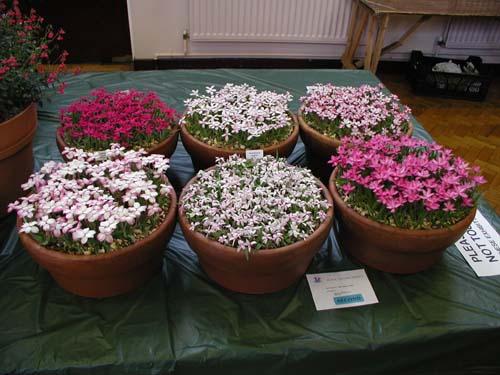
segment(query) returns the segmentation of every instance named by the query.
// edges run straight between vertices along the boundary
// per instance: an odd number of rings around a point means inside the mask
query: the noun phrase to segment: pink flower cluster
[[[0,80],[1,80],[3,75],[13,68],[14,68],[19,65],[18,64],[17,59],[13,56],[9,56],[11,57],[0,60]]]
[[[19,232],[31,234],[38,242],[49,248],[69,253],[88,254],[110,251],[129,245],[142,235],[148,235],[161,220],[162,215],[168,208],[171,188],[164,174],[169,166],[169,160],[160,155],[148,155],[143,151],[126,151],[117,144],[113,144],[109,150],[92,153],[87,153],[79,149],[66,148],[65,155],[72,160],[67,163],[48,162],[23,185],[23,189],[32,193],[9,205],[9,211],[16,211],[18,216],[23,222]]]
[[[338,180],[340,189],[348,201],[355,205],[364,204],[357,200],[366,199],[371,195],[390,213],[409,212],[423,208],[427,212],[444,212],[467,211],[474,206],[477,195],[477,186],[485,182],[478,167],[471,167],[462,158],[453,156],[452,151],[440,145],[405,136],[400,139],[394,139],[387,136],[378,135],[367,141],[352,137],[344,138],[342,145],[338,149],[338,156],[332,156],[330,163],[339,168]],[[371,202],[365,202],[369,207]]]
[[[409,107],[401,105],[397,96],[384,94],[382,85],[376,86],[363,85],[359,87],[337,86],[330,84],[317,84],[307,87],[307,95],[301,98],[303,114],[316,125],[327,135],[338,138],[351,135],[366,138],[370,138],[376,134],[399,135],[407,132],[411,112]]]
[[[61,110],[61,126],[58,131],[68,145],[88,150],[104,150],[112,143],[118,143],[124,146],[134,148],[149,148],[164,140],[175,125],[177,120],[177,115],[175,110],[167,106],[152,92],[143,92],[132,90],[109,92],[103,88],[92,91],[90,95],[82,98]]]

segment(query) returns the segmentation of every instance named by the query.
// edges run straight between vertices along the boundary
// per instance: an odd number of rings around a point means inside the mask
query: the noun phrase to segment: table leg
[[[349,49],[346,49],[345,58],[342,60],[344,68],[348,68],[350,69],[354,68],[352,61],[354,55],[356,51],[368,19],[369,12],[363,6],[359,6],[356,15],[357,21],[353,27],[353,34],[351,44],[349,45]]]
[[[389,14],[383,14],[380,19],[379,25],[379,29],[377,34],[377,38],[376,40],[371,63],[371,67],[365,66],[365,69],[369,69],[375,74],[377,69],[380,57],[383,44],[384,36],[388,24],[389,18]]]
[[[364,65],[365,69],[370,69],[371,65],[373,50],[375,42],[376,33],[377,19],[375,15],[370,15],[369,18],[368,25],[368,30],[366,40],[367,41],[365,54]]]
[[[353,0],[352,3],[350,18],[347,32],[348,40],[347,40],[344,52],[341,58],[342,63],[344,68],[347,68],[347,65],[352,64],[352,59],[348,62],[348,56],[351,49],[353,39],[353,35],[355,27],[358,9],[359,8],[358,4],[358,0]]]

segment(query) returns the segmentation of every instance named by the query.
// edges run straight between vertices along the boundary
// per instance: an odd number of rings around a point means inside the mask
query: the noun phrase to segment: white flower
[[[94,238],[95,233],[97,232],[88,228],[83,228],[85,229],[79,229],[74,231],[72,235],[73,240],[75,241],[79,241],[83,244],[86,244],[88,240]]]
[[[30,233],[35,233],[33,234],[39,233],[39,229],[36,222],[32,221],[33,222],[26,222],[22,224],[20,231],[21,233],[25,233],[29,234]]]

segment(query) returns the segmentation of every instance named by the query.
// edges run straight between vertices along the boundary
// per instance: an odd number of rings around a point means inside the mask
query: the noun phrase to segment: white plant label
[[[96,160],[99,161],[107,160],[108,159],[107,154],[107,152],[105,151],[98,151],[96,156]]]
[[[306,275],[315,305],[318,311],[323,310],[353,307],[378,303],[376,295],[364,269],[357,269],[357,270],[326,273],[310,274]]]
[[[246,150],[246,159],[253,160],[257,160],[263,158],[264,154],[263,150],[261,149],[257,149],[259,150]]]
[[[454,244],[458,249],[474,271],[479,277],[500,275],[500,236],[482,214],[478,210],[472,223],[462,237]]]

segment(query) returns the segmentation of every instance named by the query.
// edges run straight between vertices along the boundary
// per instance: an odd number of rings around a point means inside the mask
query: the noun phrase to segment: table
[[[316,312],[305,278],[283,292],[260,296],[245,295],[227,291],[214,284],[199,267],[196,256],[188,247],[178,227],[165,252],[162,272],[140,289],[127,295],[101,300],[93,300],[72,295],[60,289],[47,272],[36,265],[22,248],[13,226],[13,219],[4,225],[0,243],[0,373],[45,374],[194,374],[402,374],[498,374],[500,370],[500,276],[478,279],[455,247],[450,247],[442,261],[431,270],[414,275],[396,276],[368,269],[368,274],[380,303],[357,308]],[[295,98],[291,106],[294,111],[298,108],[298,98],[305,93],[305,86],[318,82],[333,82],[340,85],[378,84],[378,80],[367,71],[327,70],[179,70],[175,71],[98,73],[69,77],[66,94],[55,96],[39,110],[39,126],[34,143],[36,167],[49,160],[61,160],[55,141],[59,109],[94,88],[104,86],[112,90],[136,89],[155,90],[161,98],[179,110],[191,90],[228,82],[253,84],[259,89],[288,90]],[[329,239],[313,261],[308,272],[323,272],[358,268],[339,250],[332,232]],[[180,141],[170,166],[184,184],[194,173],[190,160]],[[288,160],[294,164],[304,164],[304,146],[299,143]],[[480,209],[498,231],[500,219],[481,201]],[[417,122],[414,130],[418,137],[431,139]]]
[[[464,17],[468,16],[483,17],[500,17],[500,0],[474,0],[470,1],[464,0],[413,0],[409,1],[391,0],[353,0],[350,21],[348,28],[348,39],[344,53],[341,59],[344,68],[351,69],[364,66],[364,69],[376,72],[379,61],[381,55],[399,47],[424,23],[434,16],[453,16]],[[417,15],[421,16],[397,41],[383,47],[384,36],[389,22],[389,16],[394,14],[405,15]],[[360,61],[356,64],[353,63],[353,58],[365,29],[366,27],[366,47],[364,60]]]

